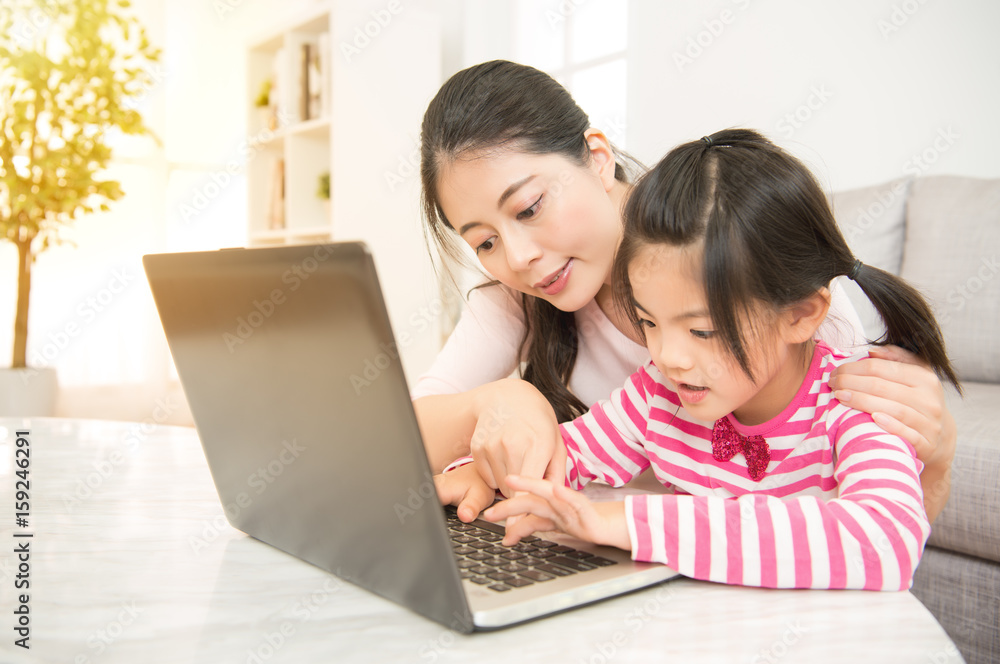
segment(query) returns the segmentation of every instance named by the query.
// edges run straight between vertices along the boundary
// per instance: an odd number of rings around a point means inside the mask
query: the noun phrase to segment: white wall
[[[650,164],[674,145],[730,126],[758,128],[808,162],[821,182],[836,190],[878,183],[909,173],[942,173],[1000,177],[1000,122],[1000,42],[994,33],[1000,22],[1000,4],[992,0],[848,0],[819,3],[784,0],[721,0],[705,3],[637,1],[630,2],[628,126],[629,149]]]

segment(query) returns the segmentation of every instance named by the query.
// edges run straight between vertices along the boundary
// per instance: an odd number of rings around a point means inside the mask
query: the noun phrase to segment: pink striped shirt
[[[723,583],[780,588],[837,588],[891,590],[908,589],[930,530],[923,504],[919,473],[922,467],[909,443],[877,427],[869,414],[849,408],[834,398],[828,383],[832,369],[852,359],[819,341],[805,381],[788,407],[770,422],[748,428],[728,416],[741,435],[764,435],[772,452],[766,475],[757,483],[749,478],[745,456],[739,453],[726,463],[714,460],[711,447],[712,422],[698,421],[681,407],[678,397],[652,363],[638,370],[621,388],[578,419],[560,426],[568,453],[568,485],[578,489],[594,478],[619,487],[651,465],[658,480],[673,490],[670,494],[627,496],[626,513],[634,560],[663,563],[690,577]]]

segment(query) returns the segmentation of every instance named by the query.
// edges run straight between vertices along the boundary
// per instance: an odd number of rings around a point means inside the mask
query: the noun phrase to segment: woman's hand
[[[943,387],[938,377],[912,353],[896,346],[871,347],[869,358],[842,365],[833,372],[830,383],[836,398],[850,407],[870,413],[881,428],[910,442],[925,467],[921,475],[925,507],[931,523],[944,507],[950,493],[950,469],[954,457],[957,434],[954,420],[946,406]]]
[[[538,531],[559,531],[582,540],[631,550],[631,543],[625,518],[624,502],[592,502],[586,496],[563,485],[543,480],[526,478],[512,475],[507,478],[509,485],[517,494],[512,498],[499,502],[483,514],[487,519],[497,521],[508,518],[503,546],[512,546],[522,538]],[[510,517],[519,517],[511,523]]]
[[[470,452],[475,460],[475,464],[487,485],[499,489],[506,496],[512,496],[512,489],[506,485],[506,477],[513,474],[531,478],[547,478],[561,484],[565,477],[566,454],[554,411],[543,395],[532,384],[514,378],[493,382],[476,389],[475,410],[478,419],[470,444]]]

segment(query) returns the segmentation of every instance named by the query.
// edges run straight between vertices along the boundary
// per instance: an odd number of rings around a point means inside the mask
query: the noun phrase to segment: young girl
[[[937,324],[922,297],[899,278],[855,260],[838,229],[820,187],[802,164],[751,130],[726,130],[674,149],[636,185],[626,204],[624,239],[615,260],[616,299],[643,334],[653,361],[632,375],[623,388],[560,430],[568,455],[566,484],[577,490],[594,478],[619,487],[649,466],[673,494],[630,496],[623,502],[591,503],[583,494],[545,480],[507,477],[508,486],[519,494],[485,511],[488,519],[520,518],[508,523],[506,546],[537,530],[559,530],[585,540],[631,550],[636,560],[662,562],[693,578],[736,584],[786,588],[842,588],[896,590],[908,588],[930,529],[922,501],[919,462],[910,443],[877,427],[871,416],[837,401],[829,385],[830,372],[850,358],[813,337],[829,308],[831,280],[843,274],[856,281],[877,308],[888,330],[882,342],[905,346],[958,388]],[[440,477],[441,499],[454,503],[484,486],[472,464]]]
[[[421,130],[421,176],[427,232],[445,258],[459,254],[459,244],[474,252],[482,269],[499,283],[472,290],[458,325],[431,368],[413,385],[414,406],[434,471],[471,450],[494,487],[509,473],[541,478],[547,462],[562,445],[557,423],[571,420],[608,395],[651,358],[623,312],[612,306],[612,261],[623,231],[621,205],[631,189],[627,163],[562,86],[543,71],[508,61],[491,61],[466,68],[448,79],[428,106]],[[956,437],[939,378],[903,350],[889,347],[873,349],[871,358],[843,364],[835,374],[837,396],[872,414],[883,428],[909,439],[926,465],[921,478],[927,488],[946,486]],[[867,343],[844,291],[834,284],[829,319],[820,329],[820,336],[841,349]],[[948,490],[926,491],[927,511],[933,517],[947,502]],[[561,477],[562,470],[557,464],[549,472]],[[521,379],[501,380],[517,371]]]

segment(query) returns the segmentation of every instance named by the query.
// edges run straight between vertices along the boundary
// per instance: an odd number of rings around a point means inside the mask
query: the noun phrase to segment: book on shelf
[[[324,32],[318,35],[316,39],[303,42],[300,47],[297,78],[299,83],[297,98],[300,121],[304,121],[329,116],[330,104],[330,83],[329,33]]]
[[[272,174],[268,215],[269,224],[268,225],[270,230],[280,230],[285,228],[285,170],[284,159],[279,158],[275,160],[272,170]]]

